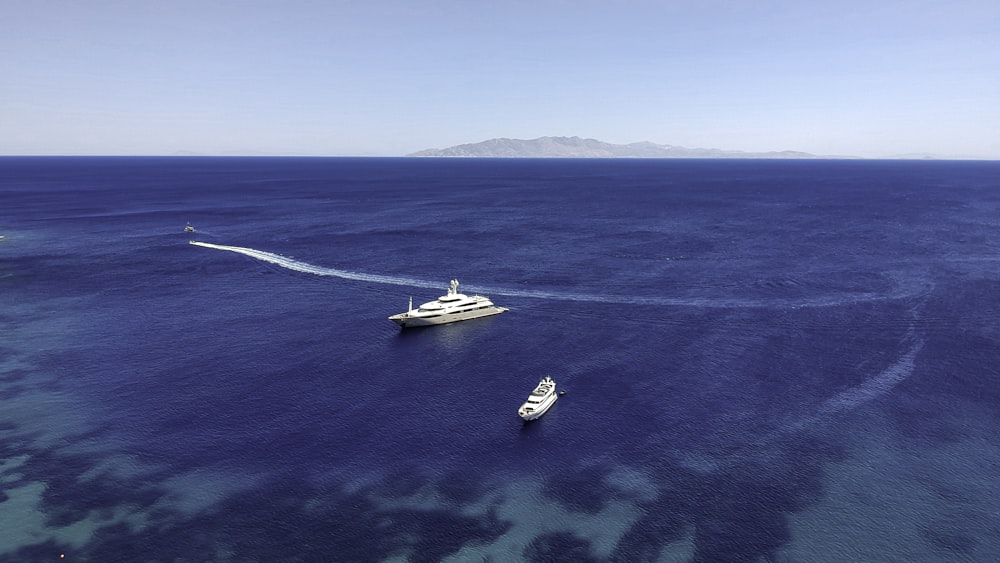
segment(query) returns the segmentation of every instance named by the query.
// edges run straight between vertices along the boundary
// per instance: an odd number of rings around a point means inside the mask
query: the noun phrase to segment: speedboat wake
[[[384,284],[426,288],[439,288],[441,282],[432,282],[411,278],[352,272],[343,270],[312,265],[276,254],[249,248],[214,244],[196,241],[190,241],[191,245],[207,248],[232,252],[248,256],[261,261],[277,265],[290,270],[322,276],[334,277],[351,280],[364,281]]]
[[[779,298],[683,297],[649,297],[618,295],[605,295],[470,285],[468,289],[487,294],[545,300],[638,305],[724,308],[754,308],[784,306],[789,307],[828,307],[860,302],[903,298],[928,291],[928,287],[918,284],[900,282],[891,293],[869,293],[822,295],[809,298]],[[440,288],[440,282],[406,277],[354,272],[313,265],[276,254],[251,248],[215,244],[191,240],[190,245],[236,253],[291,270],[315,275],[392,285],[423,288]]]

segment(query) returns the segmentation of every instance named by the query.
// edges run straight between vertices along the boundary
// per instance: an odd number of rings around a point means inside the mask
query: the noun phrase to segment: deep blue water
[[[990,561],[1000,553],[1000,416],[1000,162],[344,159],[248,158],[5,158],[0,162],[0,561],[169,561]],[[443,294],[451,277],[511,310],[502,316],[403,332],[385,317]],[[567,393],[541,420],[524,425],[516,409],[543,375],[552,375]],[[189,245],[190,240],[239,248],[231,251]]]

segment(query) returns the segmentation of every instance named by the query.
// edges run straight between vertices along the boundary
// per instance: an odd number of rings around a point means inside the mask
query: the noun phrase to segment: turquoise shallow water
[[[996,413],[1000,348],[1000,168],[996,163],[805,161],[543,161],[418,159],[6,158],[0,159],[0,471],[0,560],[176,561],[455,561],[480,560],[573,561],[984,561],[998,553]],[[494,318],[403,332],[385,317],[443,293],[451,277],[511,310]],[[552,375],[568,393],[541,420],[524,425],[515,410],[542,375]]]

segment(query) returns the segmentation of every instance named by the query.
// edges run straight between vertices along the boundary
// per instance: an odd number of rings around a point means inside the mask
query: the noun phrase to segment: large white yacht
[[[534,420],[541,417],[555,403],[558,398],[556,391],[556,382],[550,377],[546,375],[539,383],[525,402],[521,406],[518,411],[519,416],[526,421]]]
[[[476,295],[470,296],[458,292],[458,279],[453,279],[450,283],[448,293],[434,301],[426,302],[414,310],[411,297],[408,311],[387,318],[404,328],[409,327],[443,324],[498,314],[508,310],[506,308],[495,306],[488,297]]]

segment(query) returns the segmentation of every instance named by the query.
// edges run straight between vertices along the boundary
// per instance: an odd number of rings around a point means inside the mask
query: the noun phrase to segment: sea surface
[[[560,160],[280,158],[122,158],[4,157],[0,167],[0,560],[125,562],[462,561],[937,562],[996,561],[1000,545],[1000,162],[957,161]],[[401,330],[386,317],[444,294],[450,278],[510,309],[502,315],[438,327]],[[516,411],[540,378],[548,374],[567,392],[543,418],[525,425]]]

